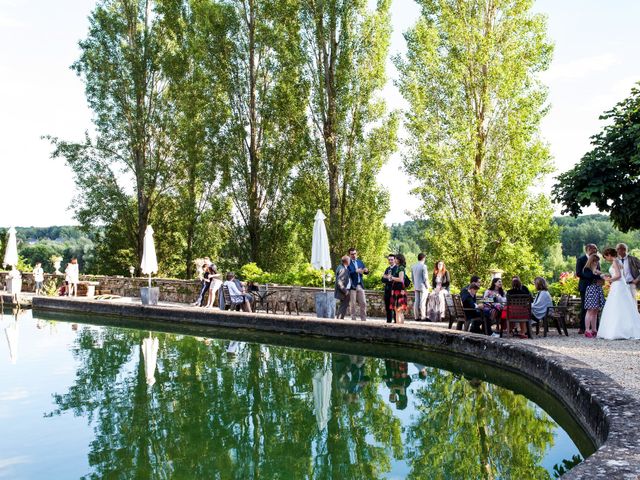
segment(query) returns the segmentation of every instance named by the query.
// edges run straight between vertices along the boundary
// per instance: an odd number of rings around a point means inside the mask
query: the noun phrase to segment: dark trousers
[[[202,284],[200,293],[198,298],[196,302],[198,306],[202,306],[202,302],[203,302],[206,291],[209,286],[209,283],[207,282],[202,281]]]
[[[348,311],[350,298],[349,294],[348,294],[344,296],[344,298],[340,300],[340,305],[336,313],[336,318],[340,319],[344,319]]]
[[[580,290],[580,296],[581,302],[580,306],[579,323],[580,327],[579,325],[580,330],[585,331],[585,319],[586,311],[584,307],[585,307],[585,303],[586,289],[584,290]]]
[[[384,303],[386,315],[386,323],[390,323],[394,322],[394,314],[395,312],[390,308],[391,296],[391,289],[385,289],[384,294]]]

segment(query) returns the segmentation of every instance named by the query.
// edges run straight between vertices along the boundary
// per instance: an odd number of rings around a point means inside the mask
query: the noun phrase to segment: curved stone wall
[[[640,401],[624,392],[620,386],[603,373],[594,370],[578,360],[521,342],[517,342],[456,331],[424,326],[399,326],[378,322],[359,322],[278,315],[252,314],[193,308],[168,308],[63,298],[35,297],[33,303],[34,310],[65,312],[145,319],[173,324],[194,325],[249,329],[260,332],[279,332],[300,335],[313,335],[343,340],[348,339],[372,342],[380,342],[478,358],[493,365],[519,373],[551,392],[572,411],[573,415],[598,448],[595,453],[563,477],[569,479],[637,479],[640,475]]]

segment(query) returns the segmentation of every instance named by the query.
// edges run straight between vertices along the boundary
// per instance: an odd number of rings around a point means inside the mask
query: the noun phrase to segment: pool
[[[554,396],[521,377],[466,358],[379,345],[196,327],[174,327],[132,320],[123,324],[108,318],[60,316],[33,317],[31,310],[16,315],[4,314],[1,320],[0,359],[0,478],[178,478],[263,479],[492,478],[553,478],[593,452],[594,445]]]

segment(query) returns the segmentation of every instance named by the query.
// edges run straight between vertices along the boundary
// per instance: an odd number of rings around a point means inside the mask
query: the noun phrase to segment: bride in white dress
[[[637,304],[624,280],[623,265],[617,258],[617,252],[613,249],[606,249],[603,253],[606,260],[612,264],[609,270],[611,284],[609,294],[602,312],[600,323],[600,327],[597,333],[597,337],[610,340],[619,339],[640,339],[640,314],[638,313]]]

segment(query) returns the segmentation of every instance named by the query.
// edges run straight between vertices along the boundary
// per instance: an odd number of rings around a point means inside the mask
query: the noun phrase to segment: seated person
[[[499,278],[493,278],[490,287],[485,292],[482,299],[486,300],[483,307],[484,314],[489,317],[492,323],[498,323],[501,319],[506,301],[506,294],[502,287],[502,280]]]
[[[479,333],[481,332],[480,328],[474,320],[476,321],[482,318],[482,312],[477,307],[477,299],[476,295],[480,284],[471,282],[461,293],[461,299],[466,317],[471,323],[470,331],[474,333]],[[484,334],[490,335],[492,331],[485,331]],[[485,324],[486,329],[488,324]]]
[[[226,280],[223,285],[227,287],[232,302],[238,304],[242,304],[242,309],[246,312],[251,312],[251,302],[253,298],[251,294],[245,293],[240,289],[235,281],[235,277],[234,273],[230,272],[226,274]]]
[[[470,278],[469,284],[467,286],[463,287],[461,291],[460,292],[461,297],[465,291],[468,291],[469,286],[472,284],[477,284],[478,288],[480,287],[480,277],[476,275],[472,275]]]
[[[532,315],[535,322],[541,321],[546,315],[549,307],[553,306],[553,301],[549,292],[548,291],[547,283],[543,277],[536,277],[534,283],[537,293],[531,307]]]

